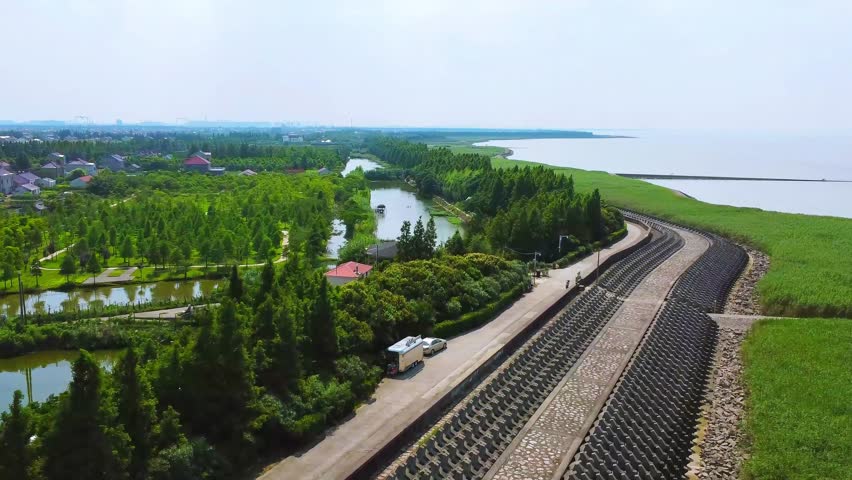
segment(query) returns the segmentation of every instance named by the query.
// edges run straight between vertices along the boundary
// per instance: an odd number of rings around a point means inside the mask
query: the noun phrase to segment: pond
[[[77,351],[56,350],[38,352],[7,359],[0,359],[0,411],[7,411],[15,390],[21,390],[24,394],[24,402],[45,401],[49,395],[62,393],[66,390],[72,377],[71,364],[79,356]],[[105,369],[110,370],[113,364],[119,357],[121,350],[105,350],[92,352],[93,356]]]
[[[43,292],[25,295],[26,309],[28,313],[47,313],[67,310],[86,309],[93,303],[100,307],[111,305],[125,305],[131,303],[141,303],[173,300],[211,295],[216,287],[225,283],[220,280],[189,280],[185,281],[165,281],[153,283],[79,289],[68,291],[47,290]],[[18,295],[6,295],[0,298],[0,315],[17,316],[20,312],[20,303]]]
[[[341,172],[344,177],[359,167],[365,172],[370,171],[382,168],[382,166],[375,162],[368,159],[358,158],[350,158],[347,162],[343,171]]]
[[[402,223],[407,220],[414,225],[420,217],[425,224],[431,216],[435,220],[438,244],[442,243],[449,239],[457,230],[461,230],[462,226],[451,223],[446,216],[432,216],[429,211],[430,200],[419,197],[416,193],[416,189],[401,181],[385,182],[370,182],[371,194],[371,207],[375,209],[378,205],[382,204],[386,206],[383,214],[377,213],[377,225],[376,236],[383,240],[394,240],[399,236]],[[346,242],[344,237],[345,231],[345,226],[342,221],[335,219],[332,225],[333,234],[328,243],[328,256],[335,259],[339,250]],[[366,171],[382,167],[378,163],[365,159],[350,159],[347,163],[344,174],[352,171],[359,166]]]

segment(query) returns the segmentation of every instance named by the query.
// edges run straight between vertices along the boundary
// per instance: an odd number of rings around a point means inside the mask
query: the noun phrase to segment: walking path
[[[114,267],[109,267],[95,277],[91,277],[83,281],[82,284],[84,285],[88,284],[93,285],[104,283],[127,283],[133,281],[133,276],[138,267],[130,267],[126,269],[118,276],[110,276],[111,273],[120,268]]]
[[[448,349],[425,361],[425,366],[414,370],[412,374],[383,380],[376,391],[372,400],[358,409],[350,420],[328,432],[325,438],[306,451],[290,456],[268,469],[260,478],[267,480],[282,480],[339,479],[346,478],[422,413],[465,379],[538,316],[565,295],[565,282],[570,279],[573,284],[578,272],[585,276],[596,268],[598,256],[592,255],[564,269],[550,270],[550,277],[536,280],[537,286],[490,322],[482,327],[450,340]],[[627,237],[600,252],[601,261],[638,242],[647,235],[647,230],[629,222]]]
[[[650,273],[627,298],[589,347],[514,439],[485,477],[486,480],[549,480],[564,471],[585,437],[663,303],[672,286],[693,262],[699,258],[710,245],[705,238],[684,230],[676,229],[685,241],[684,247]]]

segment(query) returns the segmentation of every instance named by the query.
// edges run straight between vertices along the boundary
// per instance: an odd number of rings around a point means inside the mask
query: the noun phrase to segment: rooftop
[[[210,161],[198,155],[193,155],[188,158],[184,161],[184,165],[210,165],[211,163]]]
[[[360,276],[367,274],[373,267],[369,265],[358,263],[359,262],[350,261],[337,266],[334,268],[326,272],[325,275],[330,277],[353,278],[360,278]]]

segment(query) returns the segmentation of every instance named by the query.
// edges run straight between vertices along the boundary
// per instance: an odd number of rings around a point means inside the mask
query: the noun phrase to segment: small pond
[[[371,194],[371,207],[375,209],[378,205],[383,204],[386,208],[383,214],[377,213],[377,227],[376,236],[383,240],[393,240],[399,236],[402,223],[407,220],[414,225],[421,216],[425,225],[431,215],[429,211],[429,200],[418,197],[414,188],[403,182],[370,182]],[[328,255],[332,258],[336,258],[339,250],[346,242],[345,235],[345,226],[341,220],[335,219],[332,225],[333,234],[328,243]],[[445,216],[434,216],[438,244],[443,243],[462,227],[452,223]],[[344,176],[359,166],[366,171],[382,167],[375,162],[365,159],[350,159],[343,172]]]
[[[7,359],[0,359],[0,411],[7,411],[15,390],[21,390],[24,394],[24,401],[28,403],[34,401],[44,401],[49,395],[62,393],[67,387],[72,378],[71,365],[78,355],[77,351],[56,350],[38,352]],[[121,350],[105,350],[92,352],[95,358],[105,369],[110,370],[113,364],[119,357]]]

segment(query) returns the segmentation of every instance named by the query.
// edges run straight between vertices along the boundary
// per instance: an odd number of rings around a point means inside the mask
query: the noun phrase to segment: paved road
[[[685,246],[652,271],[632,292],[556,388],[534,414],[487,474],[484,480],[549,480],[565,469],[591,427],[663,303],[675,282],[709,247],[709,242],[703,237],[681,229],[675,229],[685,240]]]
[[[594,255],[566,268],[550,271],[550,277],[537,280],[538,284],[532,292],[525,295],[492,321],[480,328],[451,340],[448,349],[425,361],[425,366],[404,377],[384,379],[379,386],[372,401],[359,408],[350,420],[329,432],[325,438],[308,450],[288,457],[268,469],[260,478],[267,480],[337,479],[346,477],[424,411],[469,375],[480,365],[520,332],[539,314],[547,309],[565,294],[565,280],[574,281],[578,271],[585,275],[595,270],[597,259]],[[647,232],[635,224],[628,224],[628,236],[601,252],[601,261],[641,240]]]

